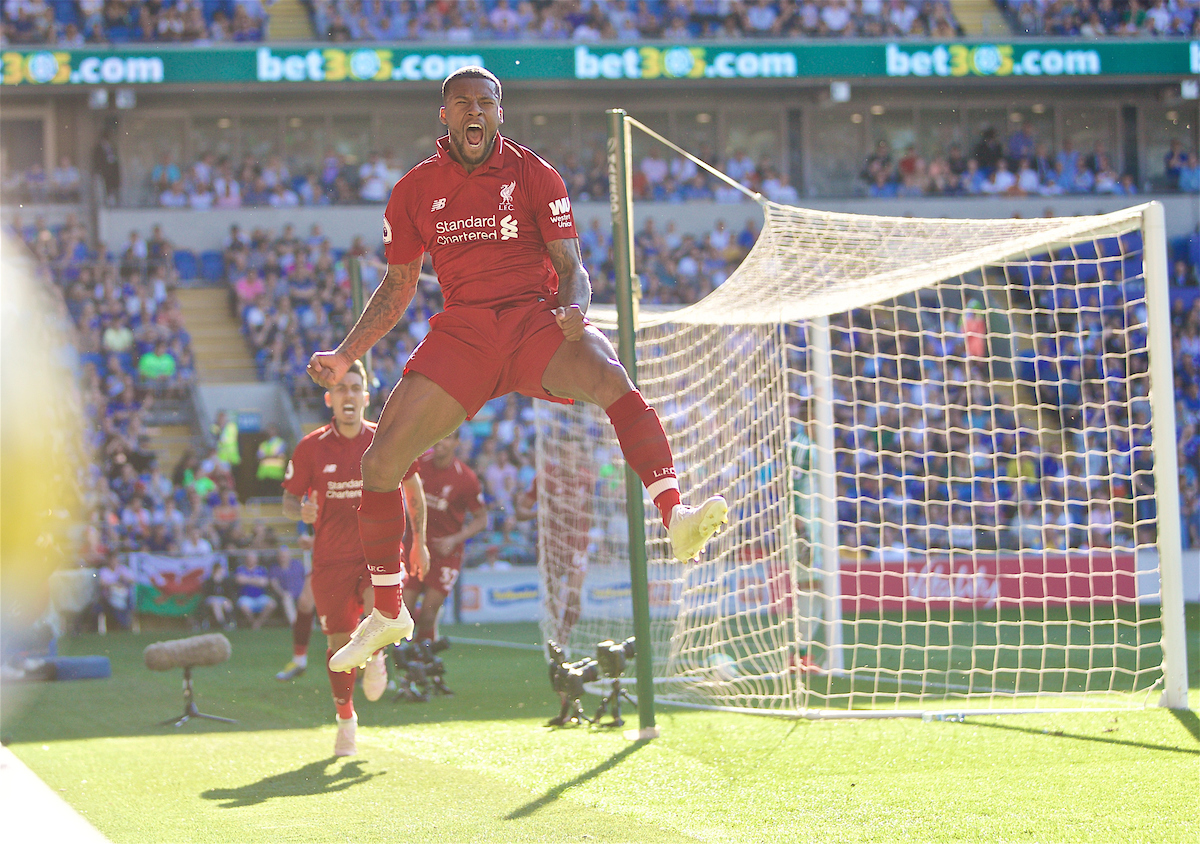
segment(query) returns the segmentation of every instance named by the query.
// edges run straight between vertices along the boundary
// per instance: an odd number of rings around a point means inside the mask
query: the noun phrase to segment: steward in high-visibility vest
[[[217,457],[232,467],[237,467],[241,462],[239,444],[239,431],[236,421],[228,418],[227,413],[223,410],[218,412],[213,428],[213,432],[217,439]]]
[[[285,472],[287,461],[287,445],[274,426],[267,426],[268,438],[261,443],[257,450],[258,464],[256,474],[258,480],[282,482]]]

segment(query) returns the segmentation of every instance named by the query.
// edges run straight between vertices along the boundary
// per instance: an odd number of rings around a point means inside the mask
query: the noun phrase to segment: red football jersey
[[[451,535],[462,529],[467,511],[482,511],[484,506],[481,485],[477,476],[465,463],[456,459],[444,469],[434,465],[432,452],[428,452],[418,460],[417,465],[424,487],[427,505],[427,540]]]
[[[355,562],[364,560],[358,528],[357,510],[362,496],[362,455],[372,442],[376,424],[365,421],[358,436],[350,439],[341,435],[334,424],[330,423],[309,433],[298,443],[288,464],[282,484],[284,490],[300,498],[310,492],[315,495],[319,508],[314,530],[313,564]],[[414,462],[404,477],[411,477],[417,468]]]
[[[545,300],[557,302],[558,279],[545,244],[577,236],[565,183],[551,165],[526,148],[498,135],[491,157],[469,174],[449,156],[447,136],[437,140],[437,154],[412,168],[394,187],[385,211],[384,239],[388,264],[406,264],[428,250],[441,285],[447,309],[457,306],[499,308]]]

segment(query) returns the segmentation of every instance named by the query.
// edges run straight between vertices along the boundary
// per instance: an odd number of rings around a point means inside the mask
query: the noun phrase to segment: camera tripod
[[[602,727],[622,727],[625,722],[620,713],[621,700],[624,700],[632,705],[636,705],[629,694],[621,685],[621,677],[612,677],[612,689],[609,694],[603,697],[592,723]],[[609,722],[601,724],[600,720],[605,714],[611,705],[613,719]]]

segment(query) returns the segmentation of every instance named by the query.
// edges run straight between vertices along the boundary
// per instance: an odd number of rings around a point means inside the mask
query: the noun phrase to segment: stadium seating
[[[191,250],[182,249],[174,251],[173,263],[181,281],[192,281],[198,278],[198,263],[195,255]]]

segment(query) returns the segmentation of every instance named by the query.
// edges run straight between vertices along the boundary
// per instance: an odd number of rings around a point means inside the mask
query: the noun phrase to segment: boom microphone
[[[149,644],[144,651],[144,660],[147,668],[158,671],[197,666],[217,665],[228,660],[231,655],[231,645],[226,637],[220,632]]]

